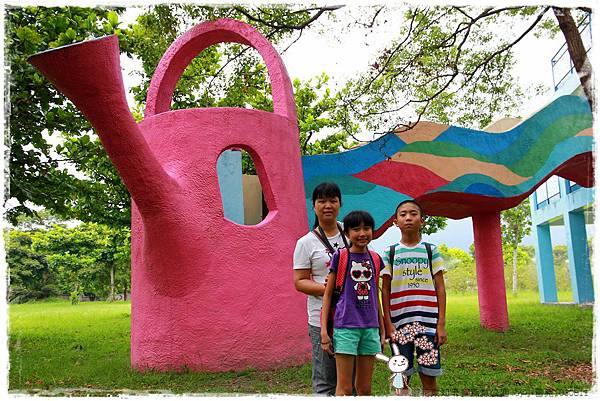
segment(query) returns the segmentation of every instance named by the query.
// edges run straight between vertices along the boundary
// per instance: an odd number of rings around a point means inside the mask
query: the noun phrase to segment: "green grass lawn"
[[[99,395],[157,393],[227,393],[269,393],[310,394],[310,365],[265,372],[250,370],[233,373],[137,373],[129,368],[130,334],[130,304],[123,302],[90,302],[72,306],[69,302],[56,301],[9,306],[9,392],[14,393],[33,393],[51,395]],[[445,371],[440,381],[441,395],[491,396],[517,394],[562,394],[588,392],[592,386],[593,308],[573,305],[540,305],[537,293],[520,293],[516,297],[508,293],[510,330],[503,334],[480,329],[476,294],[448,296],[448,323],[449,343],[442,348],[442,363]],[[375,395],[389,394],[389,374],[386,365],[377,361],[373,389]],[[421,386],[416,377],[411,384],[417,395]]]

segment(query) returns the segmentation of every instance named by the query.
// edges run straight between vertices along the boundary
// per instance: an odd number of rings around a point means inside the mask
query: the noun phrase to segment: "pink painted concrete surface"
[[[509,327],[508,313],[505,287],[500,218],[500,212],[490,212],[472,216],[473,224],[476,265],[479,307],[480,311],[480,323],[482,327],[496,331],[506,331]]]
[[[265,369],[307,362],[310,353],[306,322],[305,297],[294,290],[291,266],[295,241],[304,233],[307,220],[295,108],[291,83],[281,59],[269,42],[250,26],[234,20],[218,20],[197,25],[174,42],[158,65],[149,90],[145,120],[135,123],[127,107],[119,63],[119,51],[116,36],[66,47],[36,56],[30,61],[80,108],[96,129],[108,153],[132,195],[132,295],[131,360],[133,368],[164,370],[184,368],[213,371],[239,370],[249,367]],[[169,111],[174,86],[188,63],[203,49],[218,42],[236,42],[253,46],[265,60],[273,88],[274,112],[233,108],[194,109]],[[216,170],[217,158],[225,150],[232,147],[247,149],[254,160],[270,212],[264,221],[254,226],[241,226],[224,218]]]

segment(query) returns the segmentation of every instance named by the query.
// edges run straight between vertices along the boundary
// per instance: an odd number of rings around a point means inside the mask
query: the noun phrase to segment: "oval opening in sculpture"
[[[244,225],[256,225],[264,221],[269,212],[262,185],[252,156],[245,149],[236,148],[223,151],[220,155],[217,162],[217,170],[222,204],[225,218],[237,224]]]

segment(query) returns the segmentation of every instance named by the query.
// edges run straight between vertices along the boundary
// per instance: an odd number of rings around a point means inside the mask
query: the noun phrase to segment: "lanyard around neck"
[[[313,232],[328,250],[332,255],[335,251],[335,248],[332,246],[327,237],[322,227],[319,225]],[[340,225],[338,223],[337,225],[338,229],[343,241],[346,248],[349,248],[349,245],[346,239],[342,229]]]

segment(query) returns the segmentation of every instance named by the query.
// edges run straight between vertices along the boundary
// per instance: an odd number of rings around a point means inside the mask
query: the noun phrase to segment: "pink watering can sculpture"
[[[211,371],[240,370],[249,367],[261,369],[306,362],[309,351],[306,324],[305,298],[295,291],[292,279],[292,251],[296,240],[305,232],[307,219],[298,138],[297,118],[291,83],[282,60],[269,42],[252,27],[239,21],[224,19],[201,24],[189,30],[170,46],[157,67],[148,92],[145,118],[137,125],[127,105],[120,67],[117,36],[111,36],[54,49],[32,56],[29,61],[77,106],[94,127],[132,197],[132,290],[131,361],[133,368],[163,370],[186,368]],[[271,80],[274,112],[236,108],[169,110],[175,86],[185,68],[202,49],[221,42],[234,42],[252,46],[263,57]],[[254,226],[239,225],[225,218],[220,195],[216,165],[219,154],[230,148],[244,148],[254,160],[269,211],[265,220]]]

